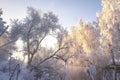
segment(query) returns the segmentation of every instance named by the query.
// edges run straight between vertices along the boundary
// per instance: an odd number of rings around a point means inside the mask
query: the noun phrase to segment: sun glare
[[[23,52],[20,51],[23,50],[23,42],[20,38],[16,43],[16,47],[18,48],[18,51],[14,51],[12,57],[14,57],[16,59],[23,60],[24,59]]]
[[[26,55],[25,57],[23,51],[22,53],[23,47],[23,42],[20,38],[16,43],[16,45],[18,49],[18,51],[14,51],[12,57],[14,57],[16,59],[23,61],[24,59],[24,62],[28,62],[27,61]],[[47,36],[42,42],[41,45],[42,47],[51,48],[51,47],[54,48],[55,47],[55,43],[58,41],[53,37],[51,36]]]
[[[47,36],[43,41],[41,45],[44,47],[50,48],[52,48],[50,47],[55,48],[55,45],[57,41],[56,38],[55,38],[52,36]]]

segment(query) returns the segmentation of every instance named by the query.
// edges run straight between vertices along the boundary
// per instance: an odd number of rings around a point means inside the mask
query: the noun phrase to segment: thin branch
[[[20,52],[25,52],[27,50],[15,50],[13,51]]]
[[[60,48],[57,50],[50,56],[46,58],[42,61],[39,63],[38,63],[36,67],[48,60],[56,55],[59,51],[67,48],[68,47],[64,47]]]
[[[5,29],[0,35],[1,36],[5,33],[9,26],[8,25]]]
[[[44,34],[44,35],[40,40],[38,44],[38,48],[39,46],[43,40],[44,40],[47,35],[48,34]]]
[[[17,74],[18,73],[20,69],[20,64],[17,64],[15,67],[15,68],[9,79],[10,80],[12,80],[13,75],[14,75],[16,70],[18,69],[18,70]],[[18,78],[18,74],[17,75]]]
[[[29,42],[30,38],[30,33],[33,27],[34,26],[30,26],[30,28],[27,35],[27,46],[28,58],[28,65],[30,65],[31,64],[30,59],[30,53],[31,55],[30,46],[30,40]]]
[[[60,55],[56,55],[56,57],[54,58],[59,59],[65,62],[65,63],[69,62],[67,61],[74,56],[76,55],[73,55],[69,56],[65,59],[61,56]]]
[[[29,47],[30,43],[29,41],[30,37],[29,39],[30,33],[31,31],[33,26],[31,26],[28,32],[27,37],[27,43],[28,55],[30,52],[30,45]]]
[[[33,49],[35,50],[33,52],[32,50],[30,54],[32,55],[36,53],[38,48],[38,44],[39,44],[38,40],[34,40],[31,42],[30,46],[31,45],[33,44],[32,43],[36,43],[35,47],[36,46],[37,47]],[[33,47],[34,46],[32,46],[32,47]]]
[[[38,42],[37,47],[34,51],[34,53],[36,53],[42,41],[44,40],[47,35],[46,34],[40,39],[39,43],[38,41],[37,44]]]
[[[39,40],[41,41],[35,40],[31,43],[31,44],[35,42],[37,42],[36,47],[33,51],[33,52],[29,50],[29,52],[28,56],[29,62],[28,61],[29,65],[31,65],[32,59],[33,59],[35,54],[38,50],[39,46],[46,36],[46,34]],[[29,43],[28,49],[30,49],[30,45]]]
[[[18,40],[16,39],[14,39],[6,43],[1,46],[0,47],[1,48],[2,48],[11,44],[15,42],[16,41]]]

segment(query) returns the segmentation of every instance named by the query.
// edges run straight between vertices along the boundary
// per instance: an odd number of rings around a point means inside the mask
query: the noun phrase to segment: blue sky
[[[4,15],[3,16],[5,20],[9,22],[10,17],[12,19],[16,18],[21,19],[25,17],[26,15],[27,6],[31,6],[37,8],[37,9],[41,9],[43,13],[45,12],[52,11],[58,16],[60,20],[59,19],[59,23],[65,27],[70,27],[77,24],[77,21],[81,18],[85,21],[91,21],[96,20],[96,12],[99,12],[101,9],[101,0],[0,0],[0,8],[2,8],[4,12]]]

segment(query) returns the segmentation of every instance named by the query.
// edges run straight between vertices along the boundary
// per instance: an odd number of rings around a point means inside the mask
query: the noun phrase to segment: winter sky
[[[70,27],[77,24],[77,21],[81,18],[85,21],[91,21],[96,20],[96,12],[99,12],[101,9],[101,0],[0,0],[0,8],[2,8],[4,12],[3,18],[5,18],[3,19],[9,22],[10,17],[12,19],[18,19],[16,18],[20,19],[24,18],[26,15],[27,6],[31,6],[41,10],[44,14],[44,12],[53,11],[53,13],[55,13],[59,18],[60,19],[59,22],[62,26],[66,27]]]

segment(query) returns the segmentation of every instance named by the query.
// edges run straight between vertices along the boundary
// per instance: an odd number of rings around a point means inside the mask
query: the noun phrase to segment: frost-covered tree
[[[71,50],[72,53],[78,53],[76,55],[78,58],[78,55],[84,55],[84,58],[87,57],[85,58],[89,57],[89,60],[91,56],[92,61],[91,59],[92,62],[93,62],[93,55],[96,56],[99,52],[99,47],[98,49],[99,45],[99,40],[98,42],[99,38],[99,30],[98,26],[93,27],[93,24],[92,24],[88,22],[85,23],[81,20],[79,20],[78,25],[77,27],[73,27],[72,26],[70,35],[71,37],[72,43],[71,47],[72,46],[70,50]]]
[[[2,20],[4,19],[1,17],[3,13],[2,9],[0,7],[0,36],[2,36],[5,32],[7,30],[8,26],[5,26],[6,22]]]
[[[52,12],[46,13],[45,13],[42,15],[39,14],[39,11],[33,8],[29,7],[27,13],[28,11],[28,14],[26,18],[21,21],[15,20],[12,25],[11,33],[11,37],[13,38],[17,38],[17,40],[20,36],[21,37],[25,44],[25,49],[27,52],[26,51],[28,58],[28,65],[31,65],[32,60],[35,54],[36,52],[37,54],[37,52],[40,47],[41,43],[48,34],[53,34],[51,33],[55,31],[55,30],[59,28],[58,19]]]
[[[87,67],[91,68],[93,69],[89,71],[92,71],[92,74],[95,74],[94,70],[93,70],[97,64],[97,54],[99,54],[99,29],[97,25],[94,26],[93,24],[89,23],[83,23],[82,20],[80,20],[77,27],[71,27],[70,33],[66,33],[62,31],[63,32],[59,34],[58,39],[58,45],[59,43],[61,44],[56,47],[62,46],[64,46],[62,45],[69,47],[63,51],[60,51],[58,55],[57,54],[57,59],[64,63],[65,68],[64,72],[65,70],[64,78],[67,80],[72,79],[79,80],[80,77],[84,78],[85,79],[86,79],[86,75],[81,75],[81,77],[78,73],[82,74],[86,74],[85,73],[84,69]],[[77,70],[77,71],[74,75],[73,73]],[[94,67],[91,67],[92,65]],[[90,64],[91,66],[89,66]],[[94,34],[95,33],[97,34]]]
[[[9,40],[8,41],[8,36],[7,32],[8,26],[6,26],[6,22],[4,21],[3,20],[2,16],[3,12],[1,8],[0,9],[0,61],[2,61],[8,59],[9,54],[8,53],[9,49],[8,51],[8,45],[7,48],[5,47],[2,46],[5,45]]]
[[[120,1],[118,0],[102,0],[103,8],[101,12],[99,13],[98,14],[98,18],[100,29],[101,38],[100,39],[101,48],[104,54],[112,58],[109,58],[109,62],[110,61],[112,60],[112,64],[116,64],[115,60],[119,60],[120,48]]]

